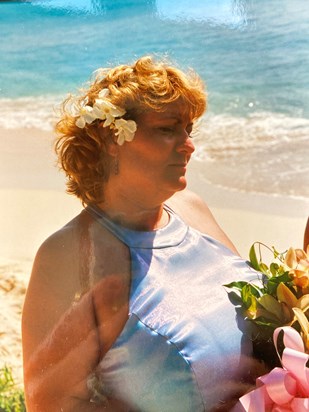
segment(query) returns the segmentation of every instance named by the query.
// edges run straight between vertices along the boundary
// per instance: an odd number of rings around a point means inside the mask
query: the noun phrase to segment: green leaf
[[[268,318],[273,320],[276,321],[282,322],[283,320],[283,313],[281,303],[279,303],[277,299],[270,295],[266,294],[265,294],[258,300],[259,306],[260,304],[266,313]]]
[[[235,289],[241,291],[243,287],[247,285],[249,283],[245,281],[235,281],[233,282],[232,282],[228,284],[224,284],[223,286],[231,289]]]
[[[256,317],[257,309],[257,300],[255,296],[251,295],[251,304],[249,308],[247,308],[246,315],[247,318],[254,318]]]
[[[284,272],[283,274],[277,276],[273,276],[266,281],[268,282],[265,282],[265,289],[266,293],[271,295],[276,296],[276,292],[277,288],[280,283],[284,283],[287,287],[289,287],[294,294],[296,294],[295,293],[291,287],[290,288],[291,277],[288,272]]]
[[[260,266],[256,255],[255,248],[255,242],[251,247],[249,253],[249,259],[252,267],[256,270],[260,271]]]
[[[267,294],[274,296],[276,296],[276,291],[278,286],[280,282],[279,283],[275,277],[271,277],[273,278],[270,278],[265,286],[265,290]]]
[[[261,262],[259,266],[260,267],[260,271],[268,277],[269,277],[269,269],[267,265],[265,263]]]
[[[281,254],[282,253],[278,252],[274,246],[272,246],[273,254],[274,254],[274,258],[278,258]]]
[[[276,276],[278,273],[278,271],[280,267],[277,263],[273,262],[270,265],[270,271],[273,276]]]
[[[270,328],[273,330],[277,328],[280,324],[276,322],[275,322],[271,319],[269,319],[265,317],[260,317],[250,321],[254,322],[257,325],[261,326],[265,326]]]
[[[252,295],[250,291],[250,288],[246,287],[244,287],[241,292],[241,297],[244,304],[246,308],[249,308],[251,305],[252,301],[251,297]]]
[[[247,309],[248,309],[251,307],[253,298],[258,298],[261,296],[261,292],[260,291],[255,285],[248,283],[242,288],[241,293],[241,297],[244,304]]]
[[[261,288],[256,285],[252,283],[248,283],[247,287],[248,286],[249,287],[252,294],[253,295],[258,298],[262,296],[262,293]]]
[[[276,279],[280,282],[284,283],[288,283],[292,281],[292,278],[288,271],[285,271],[284,273],[278,276],[276,276]]]
[[[243,304],[243,302],[240,296],[240,295],[233,291],[228,293],[228,297],[231,303],[235,306],[242,306]]]

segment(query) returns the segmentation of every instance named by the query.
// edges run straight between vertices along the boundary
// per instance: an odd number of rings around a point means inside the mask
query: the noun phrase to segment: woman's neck
[[[112,221],[130,229],[144,231],[149,231],[158,229],[166,226],[169,220],[169,216],[167,212],[163,207],[163,201],[160,203],[150,202],[149,199],[142,199],[132,195],[128,196],[124,193],[116,193],[114,190],[111,195],[108,191],[105,194],[105,200],[98,205]]]

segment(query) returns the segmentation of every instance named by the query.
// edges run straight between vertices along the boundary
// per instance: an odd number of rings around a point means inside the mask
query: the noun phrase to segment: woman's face
[[[184,189],[187,183],[185,177],[187,165],[194,150],[194,146],[190,134],[192,130],[193,124],[187,113],[183,104],[179,102],[174,102],[166,105],[166,109],[163,112],[151,111],[141,114],[136,118],[137,126],[137,130],[133,141],[126,143],[119,148],[119,174],[122,175],[127,187],[131,186],[143,191],[146,195],[152,191],[158,191],[170,196],[177,191]]]

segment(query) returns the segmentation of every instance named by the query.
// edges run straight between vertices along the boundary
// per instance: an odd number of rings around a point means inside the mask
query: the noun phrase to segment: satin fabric
[[[250,374],[252,346],[250,342],[245,340],[237,325],[235,309],[229,301],[228,296],[223,284],[236,280],[248,280],[256,277],[256,273],[241,259],[219,242],[189,227],[166,206],[170,219],[167,227],[151,232],[133,231],[118,225],[111,221],[97,208],[88,206],[86,210],[117,237],[129,247],[131,258],[131,285],[129,307],[129,318],[119,337],[99,365],[99,376],[106,395],[125,401],[131,411],[156,412],[189,412],[210,411],[235,395],[239,389],[239,384]]]

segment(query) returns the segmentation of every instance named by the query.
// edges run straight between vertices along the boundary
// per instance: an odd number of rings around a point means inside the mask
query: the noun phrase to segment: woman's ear
[[[119,175],[119,158],[118,160],[119,154],[119,145],[117,144],[116,137],[113,133],[112,135],[108,141],[106,147],[107,152],[110,157],[111,163],[110,162],[111,168],[111,173],[115,175]]]
[[[117,157],[119,152],[119,146],[117,143],[117,138],[114,133],[112,129],[111,131],[108,127],[106,128],[102,128],[100,131],[101,137],[105,142],[105,146],[107,154],[112,157]]]
[[[112,157],[117,157],[119,152],[119,146],[116,141],[115,136],[114,136],[108,141],[107,146],[107,153]]]

